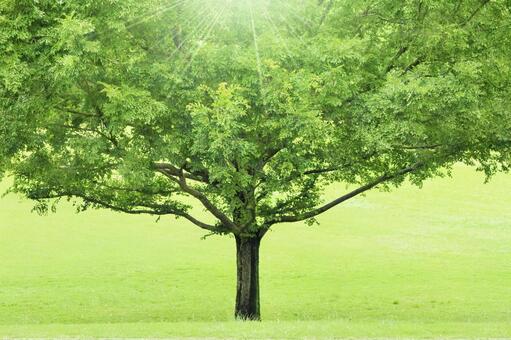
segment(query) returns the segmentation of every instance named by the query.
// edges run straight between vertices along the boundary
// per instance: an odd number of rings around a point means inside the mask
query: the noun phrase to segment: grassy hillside
[[[0,336],[160,336],[275,337],[330,336],[404,336],[511,337],[511,175],[500,175],[485,185],[483,176],[468,168],[458,167],[453,179],[439,179],[427,182],[422,190],[408,185],[392,193],[372,192],[336,208],[320,218],[321,226],[307,227],[300,224],[277,225],[263,242],[261,258],[262,324],[240,324],[232,321],[235,287],[234,238],[210,237],[202,241],[203,232],[184,221],[165,218],[156,223],[153,217],[126,216],[106,211],[93,211],[77,215],[71,207],[64,205],[54,214],[44,217],[30,213],[31,203],[10,195],[0,200]],[[345,190],[344,186],[338,186],[327,193],[331,197]]]

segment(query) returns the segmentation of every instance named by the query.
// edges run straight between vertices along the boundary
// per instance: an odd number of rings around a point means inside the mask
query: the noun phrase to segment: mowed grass
[[[240,323],[232,320],[235,289],[234,239],[227,237],[212,237],[202,240],[203,232],[181,219],[163,218],[157,223],[153,217],[128,216],[106,211],[91,211],[77,215],[70,206],[64,205],[54,214],[42,217],[30,212],[32,204],[10,195],[0,200],[0,337],[216,337],[220,338],[393,337],[421,338],[434,337],[511,337],[511,175],[499,175],[486,185],[482,175],[469,168],[459,166],[452,178],[429,180],[422,190],[408,185],[389,193],[375,191],[344,204],[321,217],[319,226],[309,227],[299,224],[277,225],[263,242],[261,252],[261,275],[262,323]],[[332,197],[347,190],[342,184],[329,190],[327,196]]]

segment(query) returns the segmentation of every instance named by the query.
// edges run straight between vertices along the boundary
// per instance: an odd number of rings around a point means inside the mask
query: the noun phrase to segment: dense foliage
[[[263,235],[274,223],[305,220],[312,223],[315,216],[356,195],[379,185],[385,188],[402,183],[407,177],[416,185],[429,177],[446,173],[455,162],[475,164],[489,176],[500,170],[507,170],[511,161],[511,5],[508,0],[435,0],[375,1],[163,0],[0,0],[0,164],[14,179],[13,190],[39,202],[36,208],[43,213],[60,197],[79,198],[79,208],[104,207],[129,213],[170,214],[181,216],[214,233],[232,233],[245,236]],[[321,191],[328,184],[339,181],[362,186],[358,189],[321,207]],[[197,200],[211,215],[211,221],[199,221],[190,215],[187,196]]]
[[[185,215],[188,207],[179,200],[183,194],[200,199],[219,222],[206,228],[222,231],[256,231],[280,220],[308,218],[319,202],[322,187],[333,181],[367,184],[386,176],[394,184],[400,184],[406,176],[394,176],[408,171],[416,184],[457,162],[476,163],[489,174],[509,165],[511,132],[510,93],[511,14],[508,1],[276,1],[95,1],[4,0],[0,1],[0,90],[2,119],[0,124],[2,163],[15,177],[14,190],[40,201],[39,209],[46,209],[46,198],[70,196],[83,198],[85,206],[101,206],[129,212]]]

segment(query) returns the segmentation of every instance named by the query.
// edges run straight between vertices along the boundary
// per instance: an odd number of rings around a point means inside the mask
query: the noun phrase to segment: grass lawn
[[[71,207],[64,205],[55,213],[42,218],[30,212],[32,204],[10,195],[0,200],[0,337],[218,337],[222,338],[379,337],[427,338],[436,337],[474,338],[479,337],[511,337],[511,175],[499,175],[486,185],[481,174],[460,165],[456,170],[453,179],[437,179],[426,183],[423,190],[408,185],[391,193],[372,192],[332,210],[320,218],[321,226],[307,227],[301,224],[276,225],[263,242],[261,252],[262,323],[241,323],[232,321],[235,289],[234,239],[227,237],[212,237],[202,240],[203,232],[182,219],[164,218],[157,223],[153,217],[127,216],[106,211],[92,211],[77,215]],[[331,197],[346,190],[341,184],[327,193]]]

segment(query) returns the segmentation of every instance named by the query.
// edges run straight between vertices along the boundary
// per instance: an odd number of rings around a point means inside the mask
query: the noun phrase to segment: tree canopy
[[[238,260],[238,290],[236,316],[259,319],[258,252],[260,238],[276,223],[301,221],[314,222],[314,217],[374,187],[389,188],[400,185],[407,178],[417,186],[430,177],[448,173],[457,161],[475,165],[489,176],[498,171],[508,171],[511,161],[511,5],[508,0],[407,0],[403,1],[271,0],[0,0],[0,169],[15,179],[11,190],[36,201],[38,212],[45,212],[63,197],[75,200],[79,209],[104,208],[132,214],[173,215],[185,218],[211,233],[236,235]],[[335,182],[344,182],[358,187],[330,202],[322,202],[322,189]],[[210,214],[209,220],[199,220],[191,214],[190,198]]]
[[[38,210],[48,209],[48,200],[65,196],[81,198],[81,208],[104,207],[129,213],[172,214],[182,216],[210,231],[253,233],[279,222],[309,220],[329,206],[320,207],[322,189],[330,183],[340,181],[368,187],[400,184],[407,176],[417,184],[459,162],[476,164],[489,175],[509,167],[511,138],[510,90],[511,16],[509,3],[503,0],[485,1],[257,1],[243,0],[177,1],[159,0],[92,1],[4,0],[0,2],[0,150],[3,168],[15,177],[13,190],[39,201]],[[190,216],[181,196],[195,197],[211,214],[215,222],[209,225]]]

